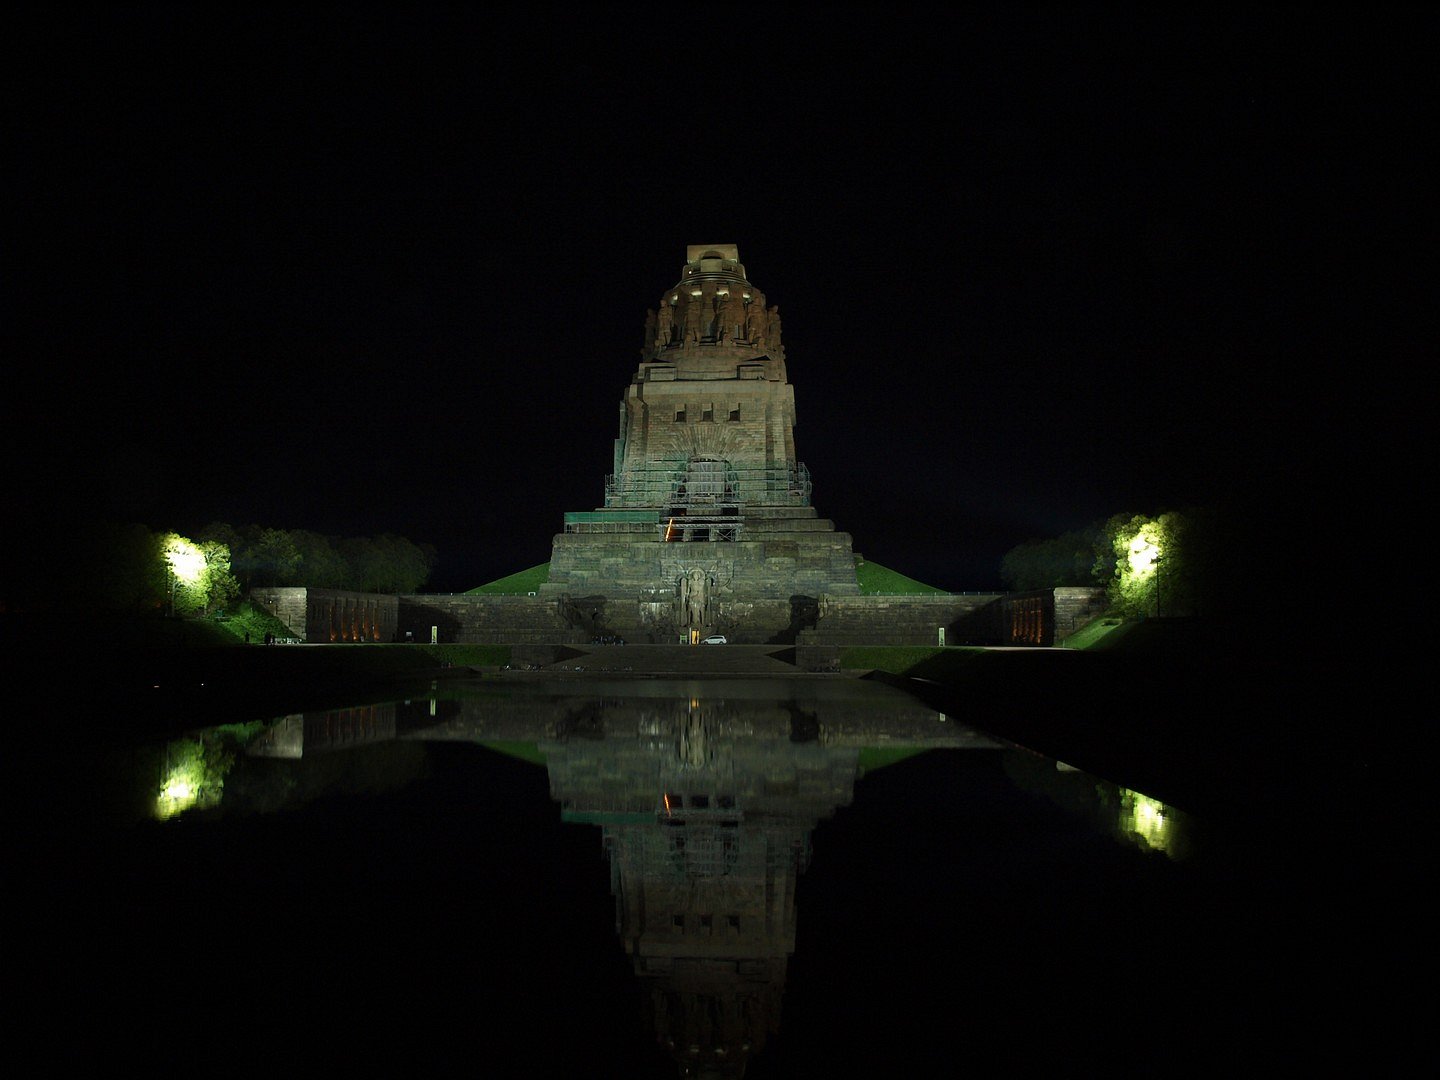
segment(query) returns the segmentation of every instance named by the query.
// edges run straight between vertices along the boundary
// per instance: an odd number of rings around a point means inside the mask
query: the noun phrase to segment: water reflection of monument
[[[875,748],[994,748],[997,744],[895,690],[859,681],[782,683],[754,680],[732,682],[587,684],[584,698],[539,690],[463,700],[451,715],[400,737],[487,742],[533,741],[547,762],[551,789],[566,821],[598,825],[610,864],[618,933],[639,977],[648,984],[649,1021],[685,1076],[743,1076],[748,1061],[778,1028],[787,961],[795,946],[797,880],[808,864],[811,829],[852,799],[855,781]]]

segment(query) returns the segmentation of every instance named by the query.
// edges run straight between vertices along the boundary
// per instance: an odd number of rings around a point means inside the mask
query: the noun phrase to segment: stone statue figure
[[[681,575],[678,584],[679,620],[682,625],[692,628],[703,627],[707,622],[707,611],[709,604],[709,580],[704,571],[698,568],[692,568]]]
[[[757,345],[763,341],[764,337],[765,312],[762,303],[757,300],[751,300],[746,309],[746,321],[745,326],[746,340]]]
[[[716,296],[715,303],[714,337],[717,343],[723,341],[727,332],[730,328],[728,324],[730,298],[728,293],[721,293]]]
[[[657,344],[663,347],[667,346],[671,343],[673,334],[673,316],[671,307],[668,302],[662,302],[658,313],[655,340]]]
[[[691,344],[698,343],[700,335],[700,306],[698,300],[692,297],[685,305],[684,321],[684,338],[686,342]]]
[[[706,762],[708,755],[708,742],[706,726],[702,714],[691,714],[682,719],[678,747],[678,757],[683,766],[695,768],[702,767]]]
[[[677,583],[677,622],[683,626],[688,626],[689,622],[690,598],[690,583],[688,575],[682,573]]]
[[[781,346],[781,319],[779,305],[770,308],[766,337],[777,349]]]
[[[647,311],[645,323],[643,352],[647,352],[658,344],[657,317],[655,311]]]

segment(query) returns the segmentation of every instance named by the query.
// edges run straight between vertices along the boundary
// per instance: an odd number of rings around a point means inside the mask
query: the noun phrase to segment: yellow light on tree
[[[183,585],[188,591],[200,584],[206,570],[206,560],[202,549],[192,541],[172,532],[166,536],[162,549],[169,581],[169,608],[171,616],[175,614],[176,589]]]
[[[167,744],[165,765],[155,798],[155,816],[161,820],[173,818],[189,810],[210,808],[219,804],[222,796],[225,774],[233,763],[233,756],[198,739],[182,739]]]
[[[1148,522],[1130,539],[1127,559],[1131,574],[1138,578],[1144,578],[1158,571],[1158,565],[1161,555],[1161,550],[1159,533],[1160,527],[1158,522]]]
[[[1111,586],[1111,601],[1128,617],[1143,616],[1152,605],[1159,616],[1160,580],[1161,565],[1169,532],[1163,515],[1157,519],[1136,515],[1127,518],[1117,515],[1107,527],[1115,553],[1114,580]]]
[[[164,552],[166,560],[176,579],[187,585],[194,585],[199,581],[206,567],[206,561],[203,553],[197,545],[182,537],[173,534],[167,539]]]

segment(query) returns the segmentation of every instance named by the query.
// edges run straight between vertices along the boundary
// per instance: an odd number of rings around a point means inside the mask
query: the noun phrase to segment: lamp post
[[[1161,616],[1161,555],[1157,553],[1153,559],[1153,563],[1155,571],[1156,593],[1156,615],[1157,621]]]

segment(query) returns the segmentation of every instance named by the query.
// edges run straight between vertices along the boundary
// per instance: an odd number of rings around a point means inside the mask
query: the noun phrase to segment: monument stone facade
[[[696,641],[716,632],[770,640],[822,597],[859,595],[851,537],[816,512],[809,473],[795,450],[795,392],[788,380],[780,312],[749,279],[735,244],[689,246],[678,281],[661,295],[657,308],[647,313],[640,362],[620,406],[619,428],[601,507],[565,514],[564,531],[553,538],[549,577],[539,596],[573,607],[581,620],[641,642]]]
[[[721,634],[731,643],[793,645],[796,663],[808,670],[833,670],[840,649],[851,645],[1051,645],[1084,625],[1104,607],[1103,589],[1059,589],[1016,595],[998,593],[860,594],[852,538],[813,507],[810,474],[796,452],[796,397],[789,379],[780,311],[749,278],[735,244],[690,245],[678,278],[646,315],[640,362],[622,398],[611,466],[599,508],[565,513],[563,531],[553,536],[547,581],[529,596],[489,594],[413,595],[399,597],[397,639],[512,645],[519,663],[537,667],[556,662],[568,647],[621,640],[633,644],[695,644]]]

